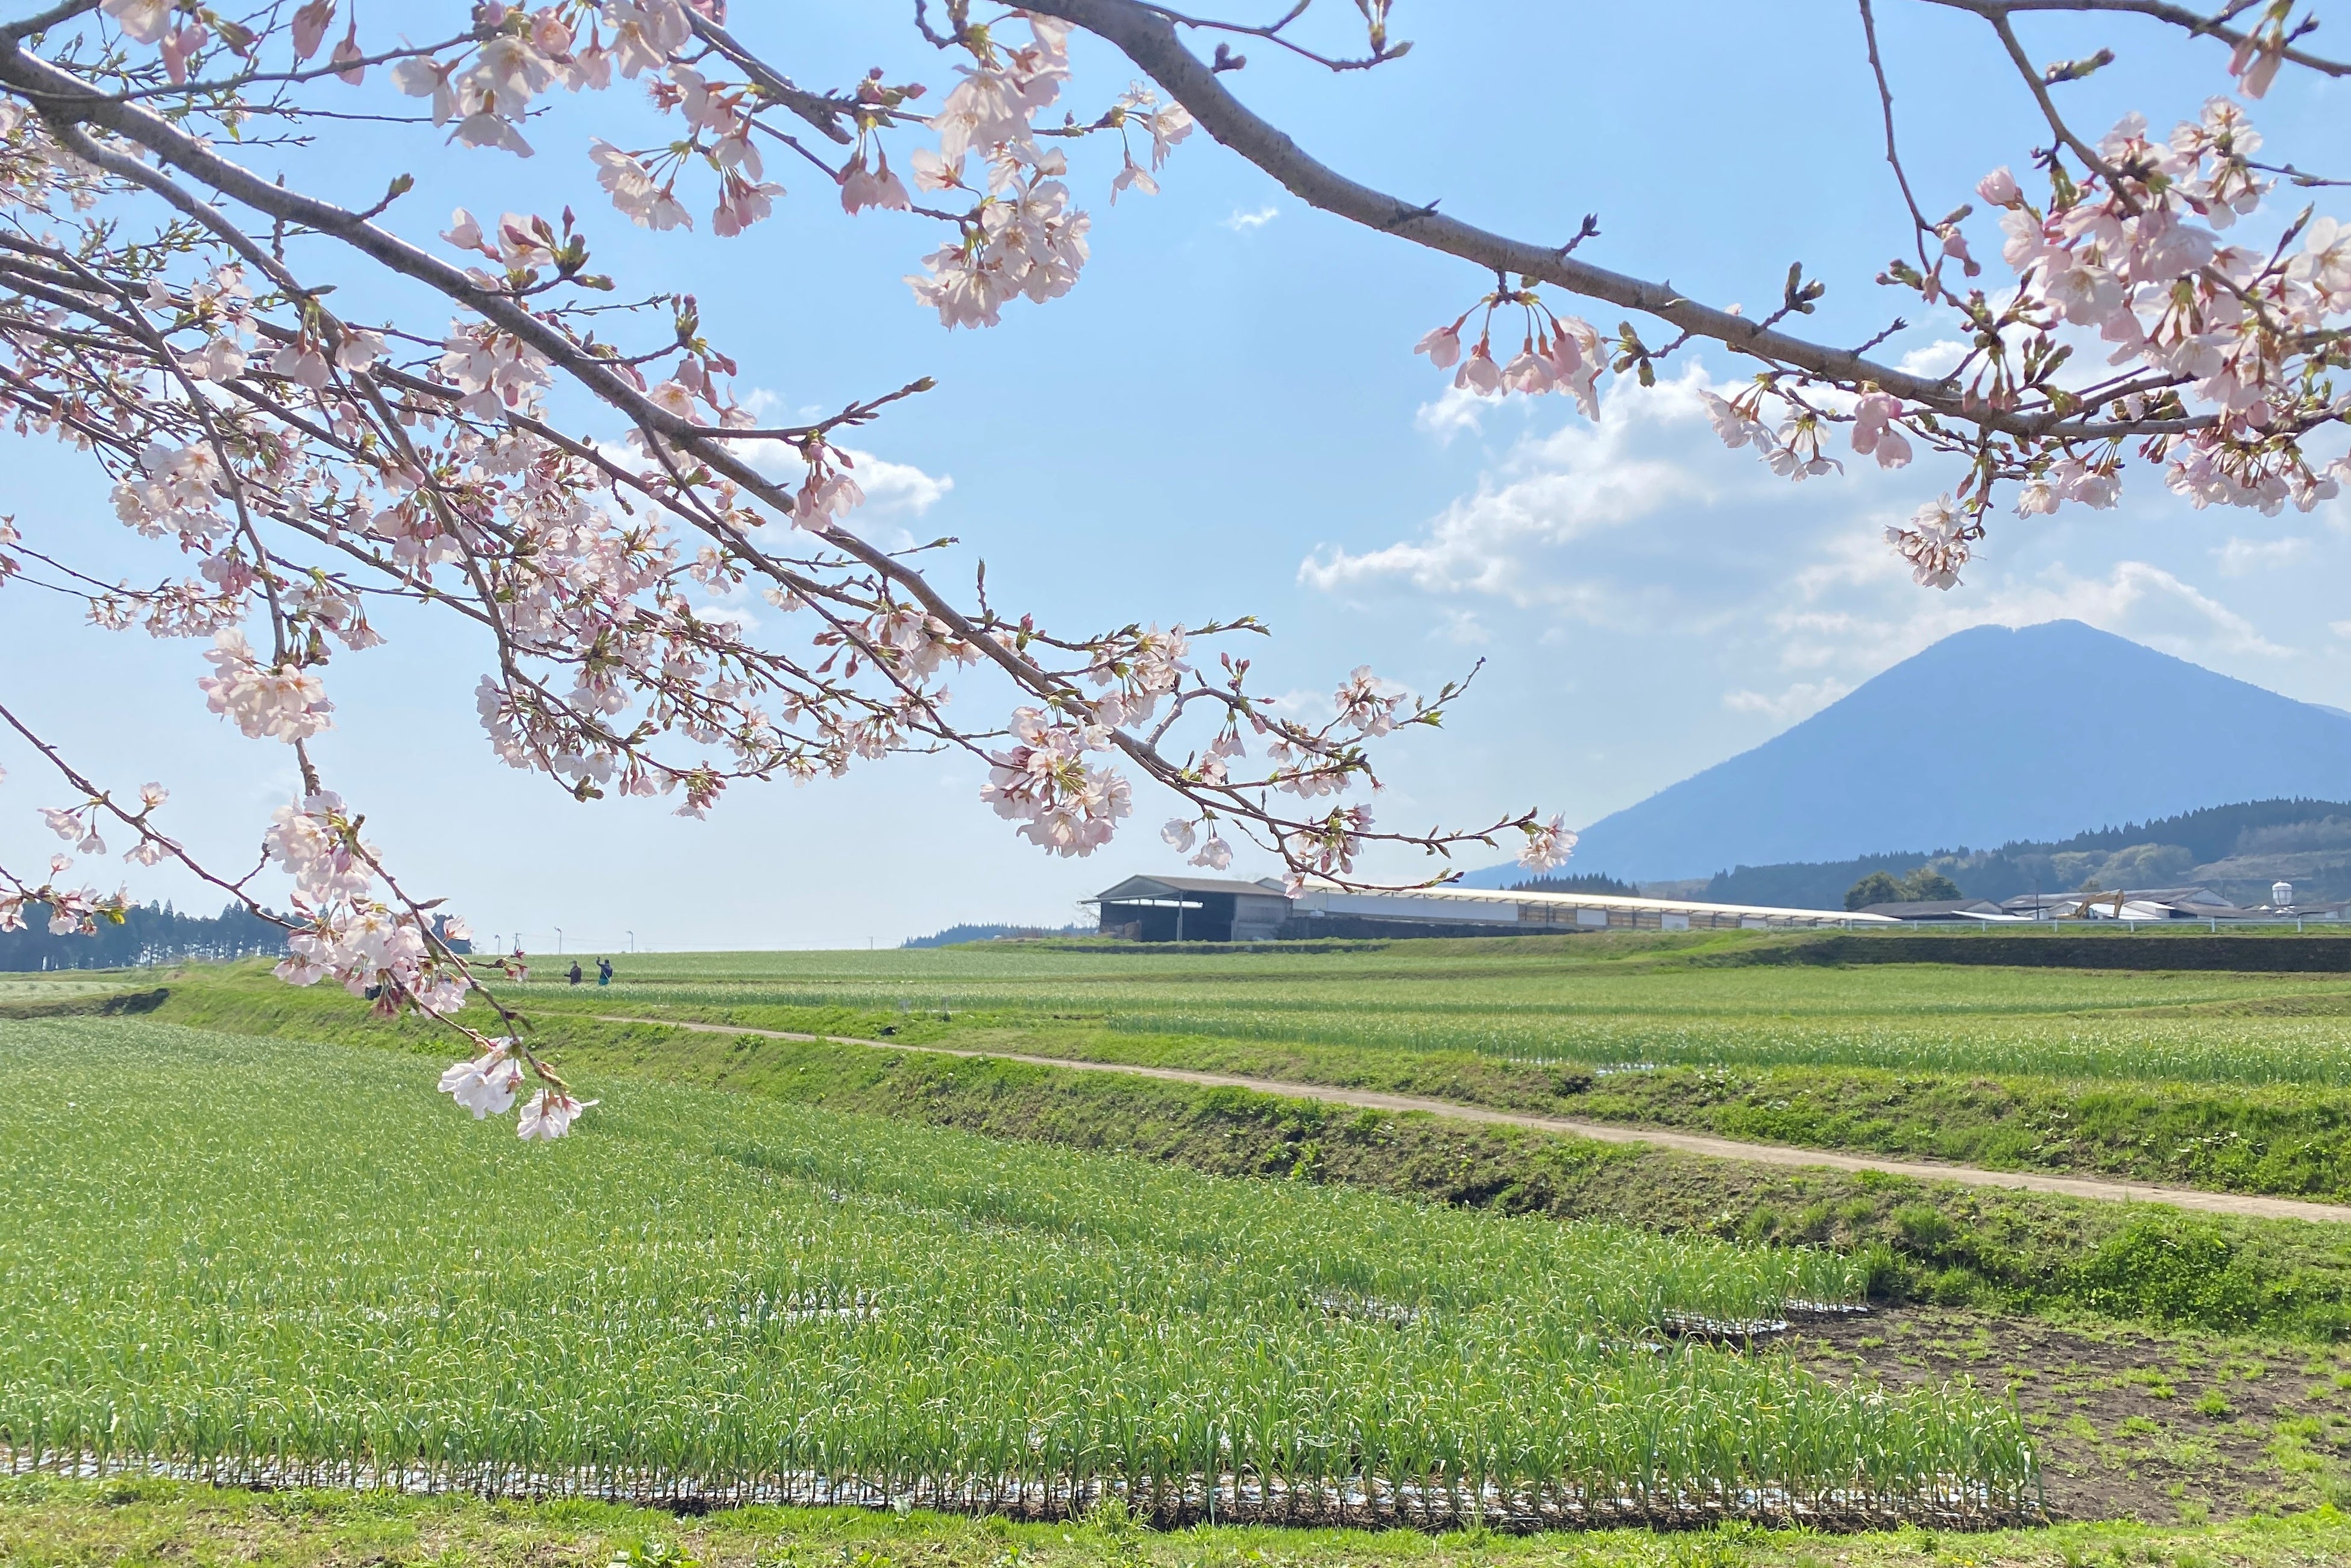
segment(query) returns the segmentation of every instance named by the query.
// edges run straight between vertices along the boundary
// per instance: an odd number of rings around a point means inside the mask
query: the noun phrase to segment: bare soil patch
[[[2168,1335],[2108,1325],[2070,1324],[1922,1306],[1802,1323],[1783,1342],[1785,1353],[1823,1375],[1871,1375],[1893,1385],[1967,1375],[1981,1387],[2011,1395],[2042,1445],[2048,1508],[2056,1519],[2134,1519],[2153,1523],[2187,1523],[2351,1502],[2351,1349],[2336,1346]]]

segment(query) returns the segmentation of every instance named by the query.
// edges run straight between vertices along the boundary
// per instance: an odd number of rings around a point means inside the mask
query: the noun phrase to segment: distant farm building
[[[1278,879],[1250,880],[1133,876],[1097,895],[1101,934],[1142,941],[1251,942],[1281,938],[1440,936],[1557,934],[1608,930],[1807,929],[1899,924],[1878,914],[1739,905],[1593,894],[1436,887],[1399,893],[1357,892],[1311,884],[1291,897]]]
[[[1865,905],[1862,912],[1909,923],[1929,923],[1962,921],[2009,921],[2025,917],[2008,913],[1998,904],[1986,900],[1966,898],[1952,900],[1889,902]]]

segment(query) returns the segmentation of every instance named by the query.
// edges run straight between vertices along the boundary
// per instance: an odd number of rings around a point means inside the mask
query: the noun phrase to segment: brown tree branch
[[[2147,433],[2132,423],[2087,423],[2058,411],[1998,410],[1970,400],[1956,382],[1921,377],[1846,350],[1802,339],[1687,298],[1667,283],[1650,282],[1577,260],[1561,247],[1541,246],[1486,230],[1351,180],[1309,155],[1290,136],[1239,102],[1213,70],[1185,47],[1164,15],[1138,0],[1035,0],[1029,8],[1082,27],[1110,41],[1188,111],[1214,138],[1264,171],[1303,202],[1364,225],[1466,260],[1497,275],[1515,274],[1660,319],[1694,336],[1716,340],[1740,353],[1845,385],[1873,384],[1956,422],[2021,438],[2095,439]],[[2195,429],[2212,421],[2201,417],[2185,426]]]

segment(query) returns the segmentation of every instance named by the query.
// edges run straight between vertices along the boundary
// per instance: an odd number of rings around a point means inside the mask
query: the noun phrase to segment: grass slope
[[[2178,1568],[2306,1568],[2351,1559],[2351,1523],[2333,1510],[2199,1527],[2152,1527],[2118,1521],[1954,1537],[1917,1531],[1840,1537],[1749,1529],[1660,1535],[1638,1531],[1509,1537],[1471,1531],[1441,1535],[1206,1527],[1157,1534],[1109,1516],[1076,1524],[1029,1525],[932,1515],[751,1508],[689,1519],[643,1510],[585,1502],[535,1504],[326,1492],[256,1494],[157,1481],[85,1483],[0,1480],[0,1559],[17,1568],[130,1568],[160,1563],[251,1564],[260,1568],[2043,1568],[2142,1564]]]

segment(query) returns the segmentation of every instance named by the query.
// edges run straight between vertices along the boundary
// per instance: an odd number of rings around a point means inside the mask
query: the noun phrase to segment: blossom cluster
[[[2166,486],[2194,505],[2307,510],[2341,494],[2351,455],[2313,456],[2304,447],[2309,434],[2342,424],[2346,410],[2327,382],[2351,308],[2351,227],[2305,209],[2270,241],[2233,244],[2231,231],[2262,211],[2276,183],[2253,162],[2262,139],[2238,101],[2218,96],[2165,137],[2152,136],[2142,115],[2127,114],[2095,143],[2094,167],[2077,179],[2052,161],[2047,204],[2036,206],[2012,171],[2000,167],[1978,183],[1975,195],[1999,215],[2002,258],[2016,278],[2004,300],[1953,296],[1939,277],[1897,264],[1887,277],[1959,311],[1974,348],[1948,382],[1973,407],[2042,416],[1985,443],[1953,428],[1949,408],[1921,407],[1875,385],[1807,397],[1796,379],[1771,370],[1735,397],[1704,394],[1718,434],[1729,447],[1755,446],[1777,472],[1798,479],[1836,466],[1819,448],[1824,424],[1847,423],[1853,450],[1893,469],[1910,463],[1916,440],[1969,458],[1973,471],[1958,495],[1928,503],[1885,535],[1923,586],[1952,588],[1982,535],[1991,484],[2011,480],[2017,516],[2049,516],[2067,503],[2101,510],[2116,505],[2127,436],[2151,421],[2137,454],[2162,465]],[[2232,60],[2241,86],[2255,94],[2284,47],[2274,38]],[[1957,216],[1938,228],[1945,253],[1974,266]],[[2104,353],[2105,371],[2064,374],[2077,350]],[[1787,411],[1776,431],[1761,417],[1767,398]]]
[[[398,897],[382,875],[377,850],[360,839],[357,822],[336,793],[320,789],[276,810],[263,840],[264,857],[292,879],[292,902],[304,921],[287,940],[289,955],[276,967],[277,977],[298,987],[333,979],[352,995],[370,998],[386,1017],[411,1007],[434,1016],[449,1016],[464,1006],[474,982],[448,944],[470,936],[461,921],[443,919],[435,931],[424,913]]]
[[[1414,353],[1426,355],[1437,369],[1457,368],[1453,386],[1482,397],[1515,392],[1531,395],[1555,392],[1571,395],[1586,417],[1598,417],[1597,379],[1608,364],[1608,354],[1596,329],[1580,317],[1554,315],[1534,291],[1526,289],[1489,293],[1481,303],[1484,325],[1464,358],[1461,333],[1477,307],[1447,326],[1431,329],[1416,343]],[[1520,350],[1506,362],[1497,361],[1492,342],[1493,313],[1505,305],[1520,305],[1527,319]]]
[[[1001,818],[1020,822],[1019,836],[1060,856],[1083,856],[1107,842],[1131,810],[1131,788],[1118,769],[1088,762],[1088,754],[1109,750],[1113,743],[1110,731],[1102,725],[1058,719],[1033,706],[1022,706],[1012,715],[1011,745],[989,755],[990,769],[981,797]]]
[[[451,1095],[457,1107],[471,1111],[476,1121],[507,1112],[529,1077],[516,1052],[518,1042],[510,1038],[487,1041],[480,1056],[455,1063],[442,1074],[438,1092]],[[517,1118],[517,1135],[524,1141],[549,1141],[564,1135],[580,1114],[599,1102],[577,1100],[564,1085],[550,1083],[540,1087],[523,1107]]]

